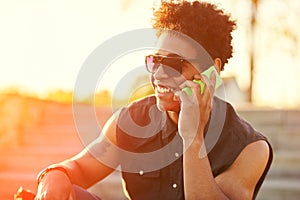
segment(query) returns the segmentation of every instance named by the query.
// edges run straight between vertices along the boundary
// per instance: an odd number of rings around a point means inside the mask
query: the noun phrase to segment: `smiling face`
[[[157,100],[157,105],[160,110],[169,111],[180,112],[180,104],[177,97],[174,96],[174,93],[185,80],[193,80],[194,75],[201,73],[194,67],[188,62],[185,61],[180,63],[181,64],[181,68],[180,72],[176,71],[172,66],[160,66],[153,72],[152,79],[152,83],[154,87],[155,91],[155,95]],[[155,55],[167,56],[178,60],[178,57],[184,58],[187,60],[196,58],[197,55],[192,45],[187,42],[182,38],[173,34],[165,33],[160,36],[158,40],[158,50]]]

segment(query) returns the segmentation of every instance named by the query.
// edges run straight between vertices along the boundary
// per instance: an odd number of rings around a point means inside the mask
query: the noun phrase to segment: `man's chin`
[[[158,110],[162,111],[162,112],[166,111],[165,107],[159,104],[157,104]]]
[[[179,112],[180,108],[180,106],[179,102],[176,102],[172,100],[167,101],[161,100],[158,98],[157,99],[157,106],[160,111],[170,111]]]

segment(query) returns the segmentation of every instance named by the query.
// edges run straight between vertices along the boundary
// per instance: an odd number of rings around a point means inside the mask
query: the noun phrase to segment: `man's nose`
[[[180,73],[171,67],[163,65],[160,65],[156,70],[153,75],[155,79],[161,79],[173,77],[177,77],[180,76]]]
[[[166,72],[165,73],[165,68],[161,65],[159,66],[158,67],[155,71],[153,75],[154,78],[157,79],[161,79],[168,78],[168,76]]]

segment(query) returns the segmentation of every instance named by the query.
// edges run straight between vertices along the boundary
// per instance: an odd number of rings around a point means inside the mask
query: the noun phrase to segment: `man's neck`
[[[179,113],[177,112],[171,111],[167,111],[167,114],[170,119],[173,123],[177,125],[178,123]]]

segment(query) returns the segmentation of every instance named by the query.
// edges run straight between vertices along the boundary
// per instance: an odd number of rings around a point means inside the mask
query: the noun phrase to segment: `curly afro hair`
[[[222,62],[222,71],[224,66],[232,56],[233,49],[231,44],[232,38],[231,32],[236,28],[236,22],[230,19],[230,14],[225,14],[223,10],[218,9],[216,5],[206,2],[194,1],[194,2],[170,0],[169,1],[161,0],[160,6],[156,9],[154,9],[153,28],[157,30],[157,35],[160,36],[164,30],[173,30],[185,34],[193,39],[203,46],[213,59],[220,58]]]

